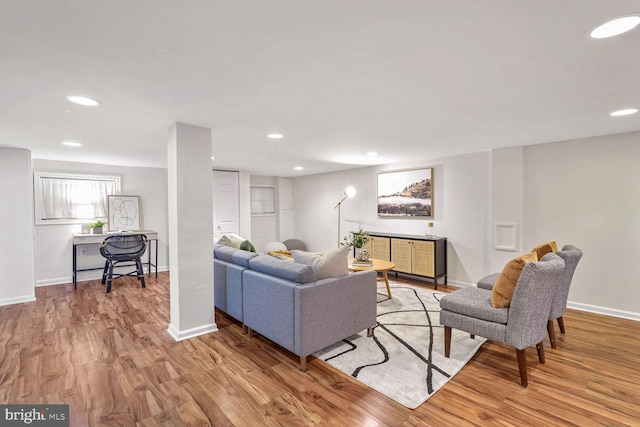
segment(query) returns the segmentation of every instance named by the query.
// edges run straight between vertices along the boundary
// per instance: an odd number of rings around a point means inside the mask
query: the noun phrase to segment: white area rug
[[[444,358],[444,331],[439,322],[439,299],[444,293],[425,288],[392,282],[391,289],[393,298],[389,300],[383,283],[378,288],[378,297],[377,324],[374,328],[374,336],[368,338],[364,331],[313,355],[407,407],[413,409],[423,403],[457,373],[475,353],[486,339],[478,337],[472,340],[467,332],[452,330],[451,358]]]

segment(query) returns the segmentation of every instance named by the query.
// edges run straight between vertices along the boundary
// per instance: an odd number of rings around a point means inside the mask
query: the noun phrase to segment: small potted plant
[[[97,220],[89,225],[89,228],[92,229],[92,233],[95,234],[103,234],[103,227],[105,224],[105,222],[101,220]]]
[[[355,247],[355,258],[360,261],[367,261],[369,257],[368,251],[361,249],[371,238],[369,234],[361,229],[356,232],[350,232],[349,238],[345,236],[342,245],[346,246]]]

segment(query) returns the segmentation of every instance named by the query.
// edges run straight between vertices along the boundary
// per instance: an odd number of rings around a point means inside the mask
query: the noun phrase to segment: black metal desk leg
[[[74,289],[77,289],[77,280],[76,276],[77,266],[77,257],[76,259],[77,251],[77,247],[74,243],[73,246],[73,258],[72,262],[73,270],[72,276],[74,287]]]
[[[158,276],[158,270],[157,272],[158,266],[158,240],[155,240],[155,276],[156,280]]]

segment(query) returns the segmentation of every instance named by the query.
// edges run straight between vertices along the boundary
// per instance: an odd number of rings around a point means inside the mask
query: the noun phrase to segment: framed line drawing
[[[432,168],[415,169],[385,172],[378,173],[377,194],[377,212],[379,217],[399,218],[406,217],[433,217],[433,201]]]
[[[139,196],[108,195],[108,231],[140,230],[140,215]]]

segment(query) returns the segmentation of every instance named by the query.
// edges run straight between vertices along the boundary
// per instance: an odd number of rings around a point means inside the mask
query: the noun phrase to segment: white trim
[[[169,324],[167,331],[177,342],[188,339],[196,337],[202,335],[218,331],[217,325],[214,322],[209,324],[205,325],[183,331],[179,331],[174,324]]]
[[[518,225],[515,223],[510,223],[496,222],[494,225],[494,231],[493,235],[494,239],[494,249],[502,251],[510,251],[514,252],[517,251],[518,243]],[[501,235],[504,239],[500,239]],[[501,233],[500,230],[504,230]]]
[[[604,307],[581,303],[568,302],[566,307],[576,310],[609,316],[638,321],[640,321],[640,313],[621,310]]]
[[[51,279],[39,280],[35,282],[35,287],[41,287],[59,285],[72,284],[72,276],[66,276],[68,277],[55,278]],[[83,274],[83,278],[77,280],[77,283],[80,283],[88,281],[100,280],[102,275],[99,269],[91,272],[78,272],[77,275]],[[168,266],[162,266],[158,268],[158,272],[162,272],[169,271]],[[148,274],[147,264],[143,262],[143,271]],[[155,269],[152,268],[151,275],[155,274]]]
[[[438,286],[447,286],[450,285],[462,287],[474,287],[477,285],[476,284],[469,282],[465,282],[447,279],[447,285],[445,285],[442,283],[438,283]]]
[[[15,297],[3,299],[0,300],[0,306],[13,305],[13,304],[26,303],[36,301],[35,295],[27,295],[29,296]]]

